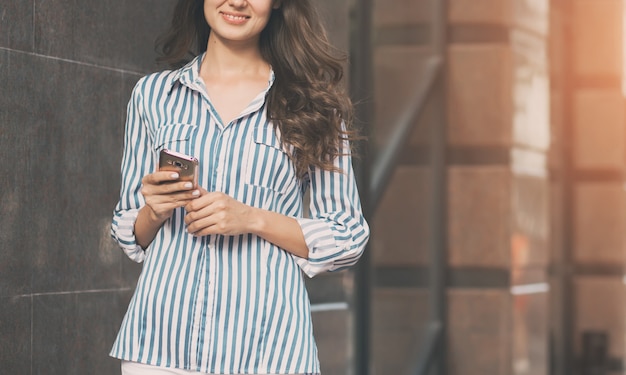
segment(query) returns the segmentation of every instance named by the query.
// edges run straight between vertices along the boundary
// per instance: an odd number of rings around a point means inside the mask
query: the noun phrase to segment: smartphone
[[[160,151],[159,160],[159,171],[174,171],[179,173],[181,180],[191,181],[196,189],[197,186],[198,176],[198,165],[199,163],[197,158],[173,151],[166,149]]]

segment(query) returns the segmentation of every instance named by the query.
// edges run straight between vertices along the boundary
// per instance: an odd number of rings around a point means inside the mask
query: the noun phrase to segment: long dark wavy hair
[[[291,146],[293,151],[291,157],[295,164],[298,176],[302,177],[312,165],[327,170],[334,170],[333,161],[337,156],[351,152],[345,147],[345,143],[359,138],[353,127],[353,105],[342,84],[344,56],[330,44],[319,16],[309,0],[278,0],[281,7],[273,10],[268,23],[260,37],[260,50],[263,58],[271,64],[275,75],[275,81],[268,94],[267,102],[268,114],[275,126],[279,129],[283,146]],[[197,55],[206,51],[210,30],[204,16],[203,0],[179,0],[175,8],[170,29],[157,40],[157,50],[160,54],[159,61],[173,67],[180,67]]]

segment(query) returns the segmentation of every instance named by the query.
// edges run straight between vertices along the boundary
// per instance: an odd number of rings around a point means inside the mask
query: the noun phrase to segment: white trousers
[[[121,371],[122,375],[212,375],[208,374],[199,372],[180,369],[158,367],[140,363],[127,361],[122,361],[121,366]],[[257,375],[263,375],[262,373]]]

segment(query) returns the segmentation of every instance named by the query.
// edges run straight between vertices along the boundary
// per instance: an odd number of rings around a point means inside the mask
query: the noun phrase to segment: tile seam
[[[134,290],[134,288],[127,288],[104,289],[84,290],[73,291],[51,292],[37,293],[18,295],[11,297],[15,299],[22,298],[30,298],[46,296],[55,296],[70,295],[91,294],[108,293],[121,292],[125,292]]]
[[[13,49],[5,47],[0,47],[0,51],[4,51],[17,53],[36,57],[73,64],[86,67],[95,68],[117,73],[124,74],[128,74],[132,75],[141,76],[145,75],[145,73],[134,71],[116,68],[111,67],[102,65],[93,64],[79,61],[41,54],[33,52],[29,52],[20,50]]]

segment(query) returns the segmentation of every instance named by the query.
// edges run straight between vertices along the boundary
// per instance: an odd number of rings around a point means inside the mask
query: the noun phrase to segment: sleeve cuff
[[[145,257],[145,251],[136,242],[136,238],[134,232],[134,225],[138,215],[139,209],[132,209],[121,213],[116,213],[116,214],[112,223],[111,231],[111,235],[128,257],[135,262],[140,263],[144,261]]]
[[[337,245],[333,231],[330,223],[324,221],[305,218],[296,218],[302,230],[309,251],[309,255],[308,259],[296,257],[296,261],[306,275],[311,277],[331,270],[333,265],[332,259],[334,258],[337,249]]]

